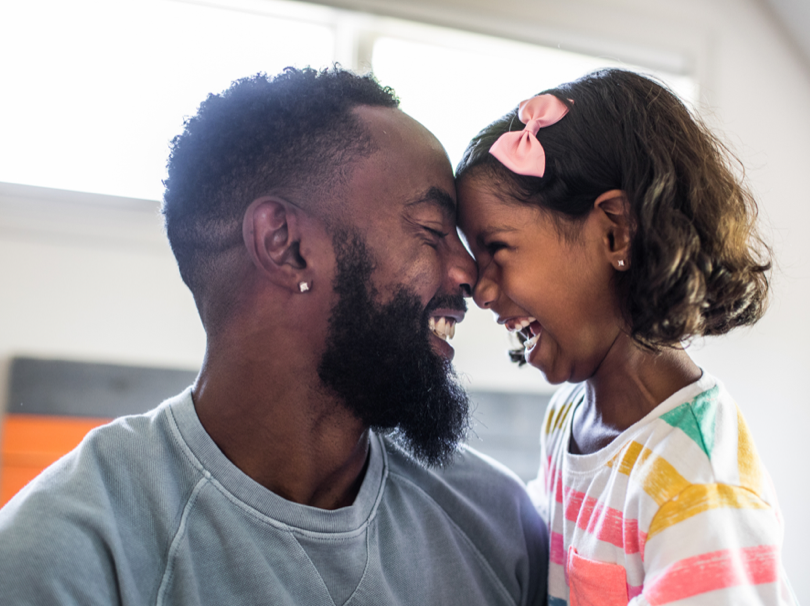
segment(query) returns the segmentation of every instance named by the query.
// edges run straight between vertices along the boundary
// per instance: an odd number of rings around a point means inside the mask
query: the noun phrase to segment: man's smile
[[[435,352],[450,362],[454,358],[455,352],[453,347],[447,342],[455,336],[455,328],[457,323],[463,321],[466,310],[459,309],[455,309],[451,307],[438,307],[430,310],[428,320],[428,329],[432,335],[431,342]],[[449,301],[441,301],[446,305],[448,304],[453,305]]]
[[[436,310],[429,318],[428,323],[428,327],[431,332],[442,340],[452,340],[455,334],[455,325],[463,320],[465,313],[454,310]]]

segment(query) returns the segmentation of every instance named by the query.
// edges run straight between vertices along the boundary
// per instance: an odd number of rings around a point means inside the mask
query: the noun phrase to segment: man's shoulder
[[[439,468],[426,468],[416,463],[386,439],[389,463],[389,480],[402,487],[405,493],[409,492],[434,502],[451,518],[465,529],[475,530],[482,524],[489,526],[517,526],[534,525],[539,519],[526,491],[524,483],[508,468],[491,458],[466,445],[462,446],[449,464]]]
[[[9,588],[19,603],[38,603],[28,591],[44,591],[50,596],[95,594],[86,601],[113,599],[117,584],[123,581],[129,561],[158,566],[182,505],[191,487],[195,470],[187,462],[172,423],[171,406],[182,399],[182,395],[167,401],[148,413],[120,418],[88,433],[78,447],[53,464],[18,493],[0,511],[0,575],[9,575],[19,581]],[[50,571],[47,579],[36,579],[44,567]]]
[[[0,510],[0,534],[17,532],[24,528],[26,534],[41,532],[68,533],[76,531],[84,533],[119,533],[138,525],[138,521],[181,502],[189,484],[194,474],[185,458],[178,433],[172,425],[171,407],[181,402],[187,392],[165,402],[149,412],[120,418],[90,431],[76,448],[47,468],[16,495]]]
[[[426,468],[416,463],[387,440],[388,477],[384,501],[401,522],[411,514],[412,524],[420,524],[438,536],[445,532],[457,537],[457,545],[469,545],[513,597],[521,603],[533,603],[545,594],[545,575],[547,564],[547,530],[530,499],[522,481],[503,465],[467,446],[462,446],[451,463],[441,468]]]
[[[55,487],[69,484],[68,478],[96,475],[102,480],[109,481],[122,476],[138,476],[148,469],[156,471],[166,451],[177,449],[177,438],[173,420],[172,408],[185,403],[188,391],[163,402],[147,413],[120,417],[89,432],[77,447],[48,468],[23,490],[23,494],[31,488]]]

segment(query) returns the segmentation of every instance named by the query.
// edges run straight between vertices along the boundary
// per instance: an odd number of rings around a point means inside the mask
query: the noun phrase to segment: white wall
[[[0,282],[3,294],[0,300],[0,359],[21,355],[192,369],[199,369],[204,349],[204,336],[191,295],[181,280],[164,234],[156,202],[4,184],[0,184]]]
[[[336,0],[326,3],[548,43],[572,50],[597,51],[629,61],[690,71],[700,79],[703,115],[723,130],[745,164],[750,181],[759,198],[780,265],[774,280],[774,302],[768,315],[757,327],[693,347],[693,354],[701,364],[724,380],[742,407],[779,494],[786,524],[785,564],[800,600],[810,602],[809,556],[810,518],[803,511],[810,494],[800,447],[810,425],[810,397],[804,386],[804,373],[810,372],[810,324],[803,315],[810,302],[810,239],[804,235],[810,216],[805,176],[810,164],[810,72],[762,3],[756,0],[533,0],[412,0],[406,3],[389,0]],[[183,287],[162,237],[154,203],[131,201],[113,211],[101,198],[4,187],[0,188],[0,358],[19,353],[105,361],[195,368],[201,360],[204,339],[191,298]],[[487,388],[515,386],[513,370],[503,361],[503,373],[493,373],[489,362],[482,363],[474,353],[504,346],[484,315],[473,315],[456,336],[459,362],[473,374],[487,365]],[[519,379],[531,388],[532,381],[523,373]]]

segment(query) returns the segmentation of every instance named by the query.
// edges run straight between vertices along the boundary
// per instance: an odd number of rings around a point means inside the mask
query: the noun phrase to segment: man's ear
[[[299,220],[301,209],[282,199],[274,196],[266,196],[254,200],[246,210],[243,219],[243,238],[245,246],[256,269],[278,285],[298,291],[299,282],[306,280],[307,261],[301,256],[299,245],[300,241]]]
[[[599,213],[603,230],[603,239],[607,256],[612,265],[620,271],[628,270],[630,261],[630,247],[632,236],[632,223],[630,215],[630,205],[626,193],[622,190],[610,190],[600,195],[594,202],[594,210]]]

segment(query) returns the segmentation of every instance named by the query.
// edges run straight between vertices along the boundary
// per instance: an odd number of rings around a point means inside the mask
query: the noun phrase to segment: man
[[[4,602],[15,604],[272,604],[331,605],[446,604],[541,604],[545,598],[545,530],[518,481],[459,444],[468,426],[468,401],[449,368],[453,350],[448,344],[476,278],[475,267],[456,235],[454,182],[444,149],[426,129],[397,109],[397,99],[372,79],[336,70],[289,70],[271,80],[261,75],[236,82],[223,94],[209,96],[172,145],[164,208],[167,231],[182,277],[193,293],[207,336],[206,358],[195,386],[145,415],[123,418],[92,433],[79,448],[45,472],[0,511],[0,577]]]

